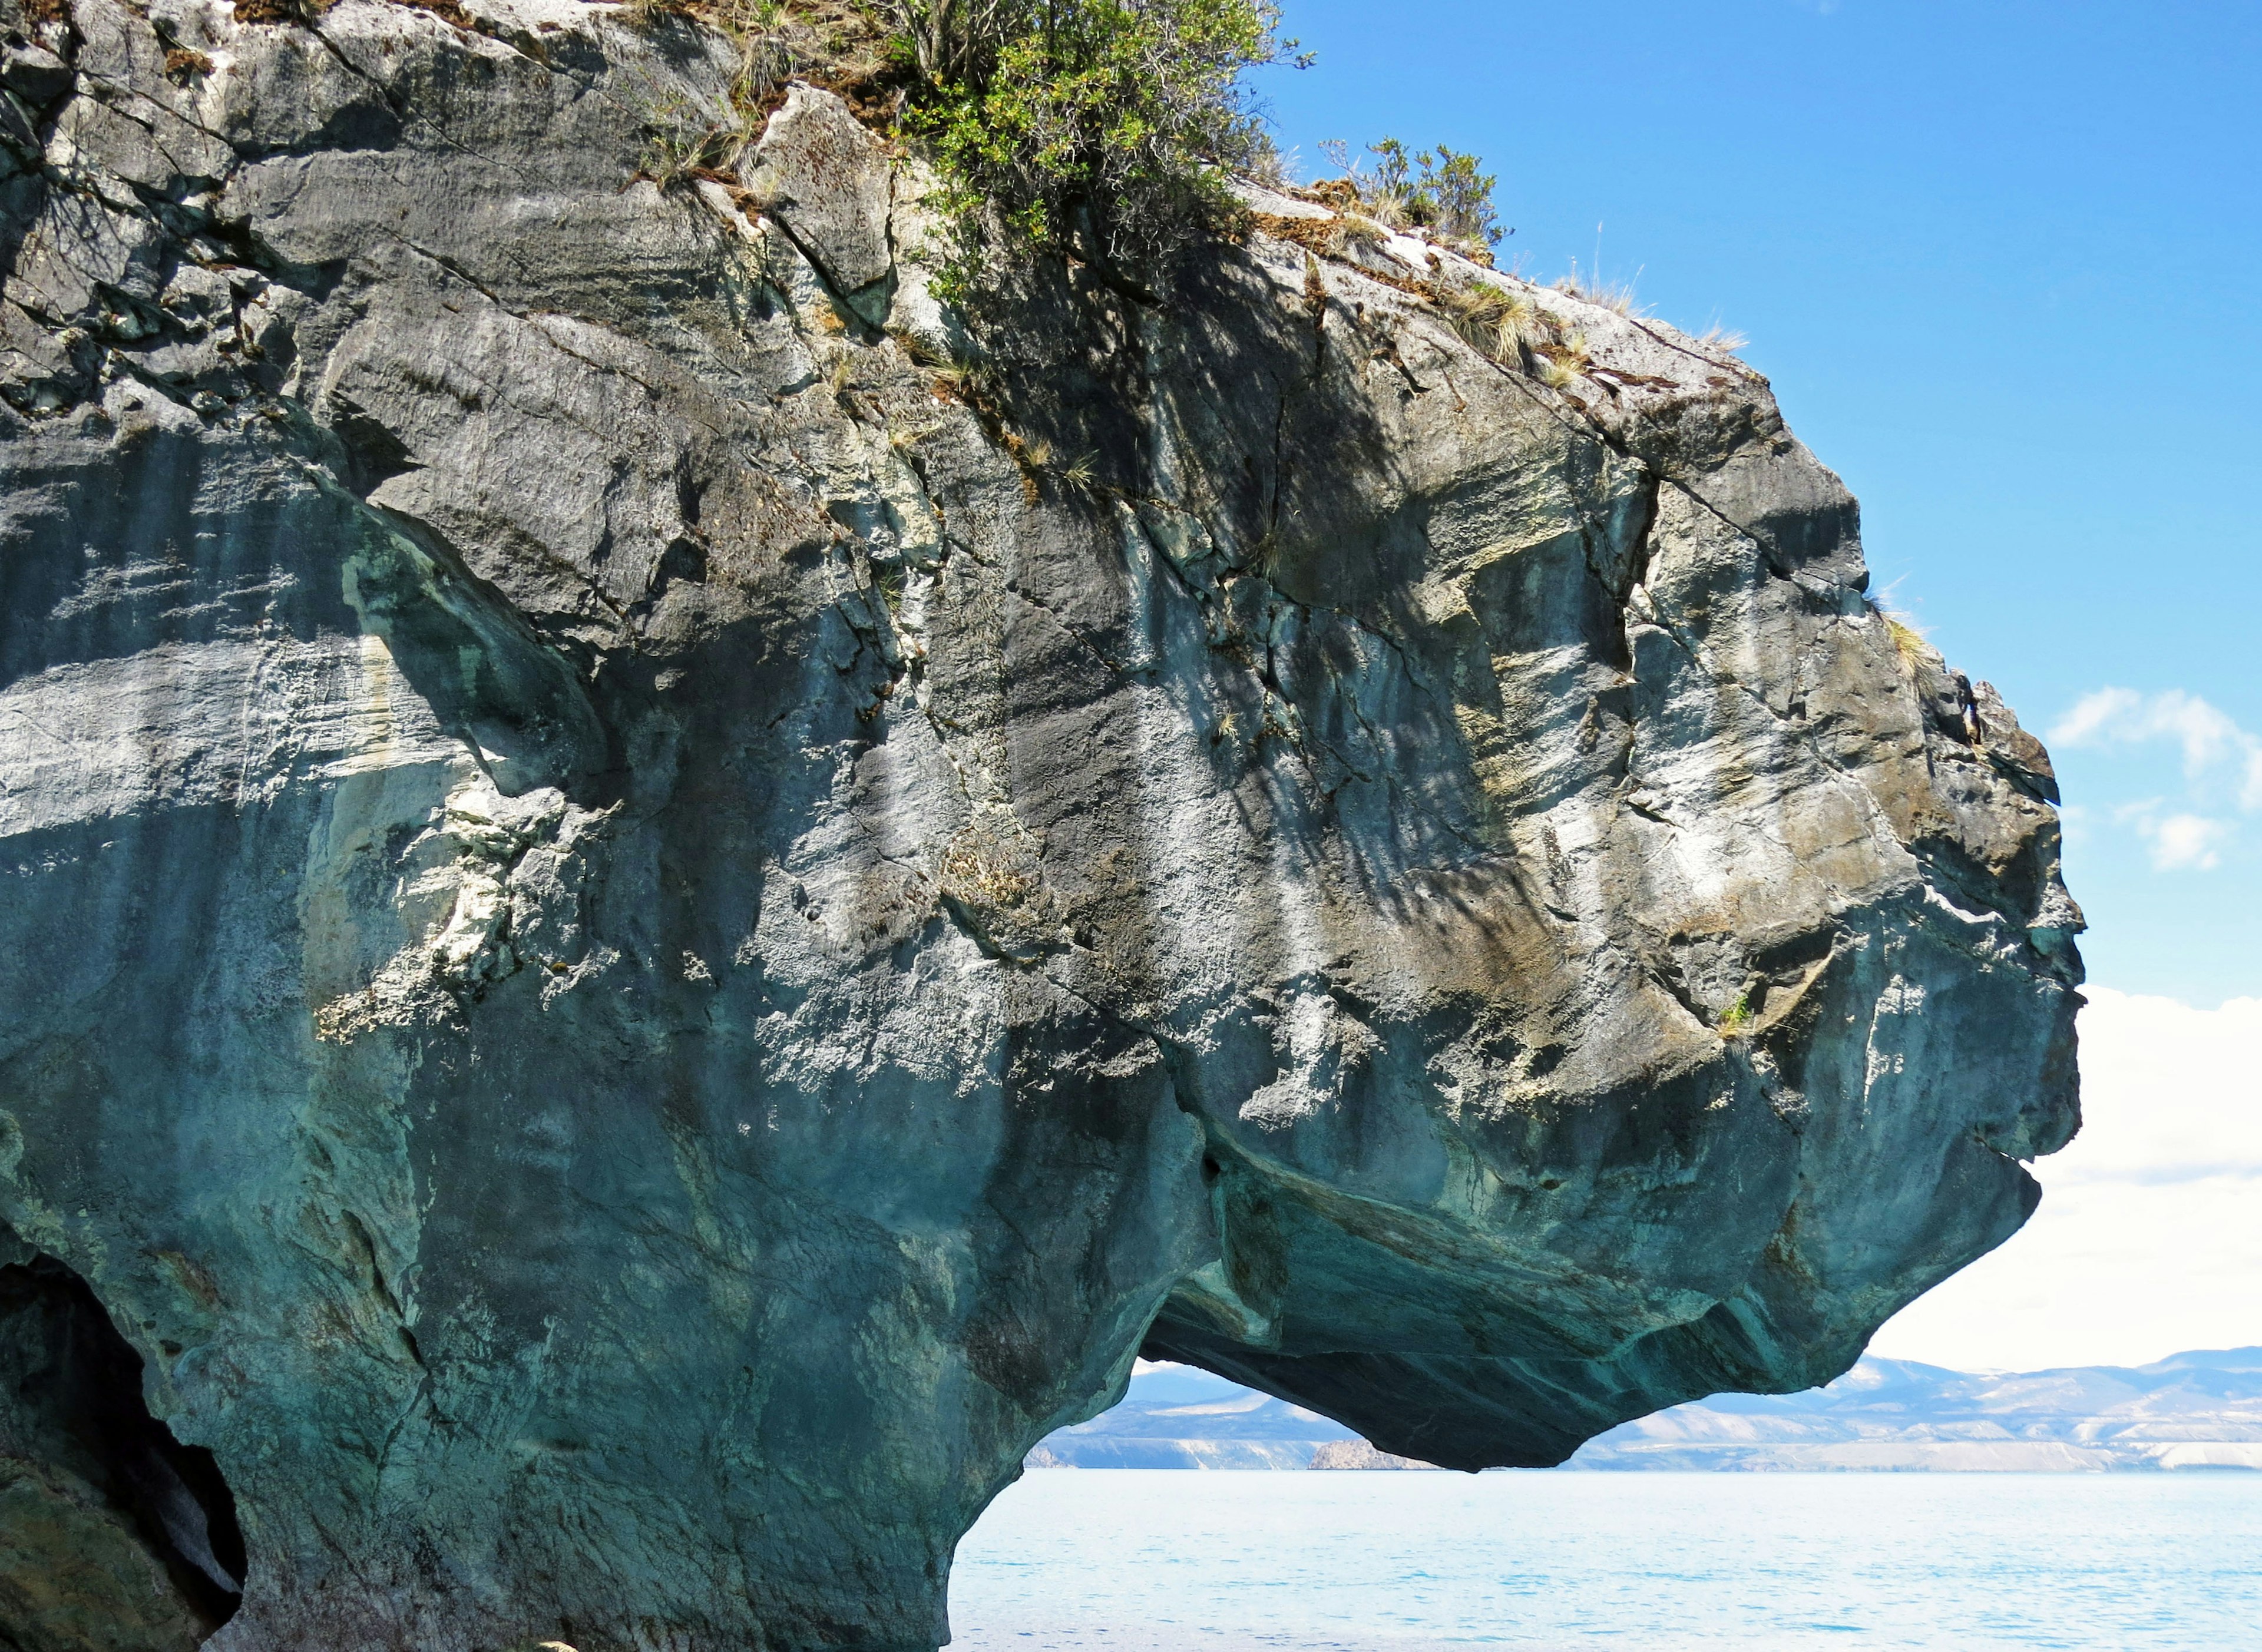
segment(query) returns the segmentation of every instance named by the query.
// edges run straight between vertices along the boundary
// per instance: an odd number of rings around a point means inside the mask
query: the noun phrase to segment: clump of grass
[[[944,890],[972,903],[999,909],[1015,909],[1027,904],[1038,890],[1038,882],[1026,869],[1008,864],[997,846],[987,840],[969,837],[950,846],[937,870]]]
[[[1025,500],[1034,506],[1041,499],[1041,476],[1045,466],[1051,461],[1052,451],[1049,442],[1041,438],[1032,441],[1001,425],[992,427],[995,438],[1016,464]]]
[[[677,93],[654,98],[643,111],[647,146],[638,174],[666,192],[706,176],[724,176],[752,139],[747,125],[732,111],[717,118]]]
[[[1585,334],[1567,327],[1561,317],[1533,302],[1530,297],[1491,282],[1477,281],[1452,287],[1433,283],[1426,289],[1452,331],[1479,351],[1502,366],[1520,367],[1552,389],[1566,390],[1594,365]]]
[[[1300,151],[1294,147],[1284,152],[1267,140],[1245,164],[1245,176],[1262,186],[1278,190],[1292,189],[1300,165]]]
[[[984,398],[991,387],[991,369],[984,363],[956,356],[943,344],[898,328],[890,333],[913,363],[928,370],[935,394],[943,399],[969,401]]]
[[[1628,283],[1624,284],[1603,284],[1588,294],[1590,300],[1622,316],[1631,319],[1645,316],[1650,313],[1646,307],[1639,304],[1633,284]]]
[[[1342,229],[1347,242],[1365,247],[1379,247],[1387,241],[1391,233],[1389,227],[1376,219],[1354,213],[1345,213],[1342,219]]]
[[[731,94],[733,107],[750,116],[762,116],[789,81],[798,76],[854,90],[884,75],[888,49],[885,33],[863,6],[843,0],[623,0],[621,15],[631,26],[652,30],[677,18],[691,18],[718,30],[738,47],[739,61]]]
[[[1329,294],[1318,260],[1308,249],[1305,255],[1305,272],[1302,291],[1304,307],[1316,325],[1322,324],[1329,300]]]
[[[1924,631],[1909,619],[1881,608],[1879,614],[1898,655],[1912,668],[1920,665],[1933,650]]]
[[[1482,281],[1442,291],[1437,301],[1449,324],[1462,339],[1495,361],[1506,362],[1517,358],[1523,347],[1540,336],[1537,311],[1529,299],[1491,283]]]
[[[1584,334],[1578,331],[1561,332],[1560,323],[1552,316],[1545,319],[1551,338],[1529,346],[1539,378],[1552,388],[1565,389],[1593,364]]]
[[[979,367],[969,363],[952,362],[936,365],[932,370],[937,390],[963,400],[971,393],[979,393],[984,383],[984,374]]]
[[[1717,1024],[1716,1030],[1724,1039],[1732,1039],[1748,1033],[1756,1017],[1749,1004],[1749,991],[1747,988],[1722,1012]]]
[[[1741,332],[1728,328],[1715,321],[1695,341],[1701,347],[1733,354],[1747,347],[1751,341]]]
[[[1006,446],[1019,463],[1018,440],[1005,426],[1005,413],[1000,403],[1000,384],[994,363],[985,361],[960,359],[946,354],[939,356],[929,364],[931,393],[936,400],[962,406],[975,412],[993,439]],[[1025,487],[1028,480],[1025,466]]]

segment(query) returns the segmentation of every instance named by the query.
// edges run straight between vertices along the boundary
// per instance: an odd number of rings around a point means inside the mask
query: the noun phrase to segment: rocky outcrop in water
[[[1482,271],[1283,197],[1152,305],[1070,262],[1033,264],[975,339],[927,294],[919,175],[822,91],[796,90],[731,172],[653,180],[655,149],[724,119],[731,50],[694,24],[554,0],[344,1],[301,23],[265,0],[7,0],[0,314],[0,1224],[5,1599],[27,1599],[20,1509],[104,1533],[40,1629],[60,1646],[115,1605],[110,1648],[928,1648],[940,1639],[951,1547],[1041,1436],[1107,1404],[1143,1347],[1328,1412],[1391,1453],[1455,1467],[1554,1462],[1617,1421],[1715,1389],[1798,1390],[1843,1370],[1895,1308],[2013,1232],[2037,1196],[2021,1166],[2075,1127],[2074,957],[2047,759],[2000,703],[1869,604],[1851,498],[1783,427],[1764,382],[1725,352],[1567,294],[1516,285],[1524,333],[1468,342],[1452,303]],[[50,1372],[68,1354],[147,1411],[95,1426]]]
[[[1380,1451],[1365,1440],[1325,1442],[1315,1449],[1307,1467],[1315,1470],[1413,1470],[1433,1469],[1438,1466]]]

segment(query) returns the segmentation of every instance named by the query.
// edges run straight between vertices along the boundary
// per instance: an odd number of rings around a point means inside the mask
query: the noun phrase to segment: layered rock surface
[[[133,1645],[189,1645],[242,1584],[216,1648],[928,1648],[940,1639],[951,1547],[1039,1439],[1117,1395],[1142,1346],[1330,1414],[1393,1454],[1457,1467],[1553,1462],[1617,1421],[1713,1390],[1798,1390],[1846,1369],[1879,1320],[2015,1230],[2037,1196],[2021,1164],[2074,1129],[2074,957],[2047,760],[2003,707],[1869,603],[1852,499],[1783,427],[1764,382],[1725,353],[1564,293],[1519,288],[1553,355],[1473,348],[1440,303],[1480,272],[1282,198],[1151,306],[1073,265],[1034,264],[975,335],[926,295],[919,179],[824,92],[796,90],[730,176],[652,182],[654,147],[726,119],[732,49],[693,24],[551,0],[412,7],[342,0],[310,24],[247,22],[203,0],[1,2],[9,30],[0,318],[0,1218],[26,1303],[86,1286],[140,1367],[153,1452],[208,1453],[220,1477],[180,1532],[241,1526],[241,1577],[67,1464],[54,1383],[22,1388],[8,1469],[119,1536],[54,1617],[142,1587]]]

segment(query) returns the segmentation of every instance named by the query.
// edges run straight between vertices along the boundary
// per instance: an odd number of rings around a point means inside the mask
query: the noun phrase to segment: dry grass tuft
[[[1480,281],[1466,286],[1444,290],[1439,293],[1438,305],[1455,333],[1495,361],[1505,362],[1517,357],[1522,346],[1537,336],[1537,312],[1529,299],[1488,282]]]
[[[1037,880],[1026,871],[1005,863],[995,845],[978,840],[962,840],[947,850],[939,869],[940,883],[947,891],[968,901],[991,908],[1010,909],[1024,906],[1038,890]]]
[[[1345,214],[1341,220],[1344,235],[1347,243],[1369,248],[1380,247],[1387,241],[1392,232],[1387,226],[1371,218],[1354,214]]]
[[[1635,285],[1641,271],[1638,270],[1632,279],[1620,284],[1593,277],[1581,277],[1574,263],[1572,272],[1552,284],[1556,291],[1610,310],[1629,319],[1646,319],[1653,312],[1638,302]]]
[[[703,177],[727,178],[753,137],[747,126],[735,113],[719,120],[705,117],[688,99],[671,93],[654,100],[643,113],[648,143],[639,173],[666,192]]]
[[[991,368],[985,363],[958,359],[920,346],[914,353],[916,360],[927,366],[932,376],[933,391],[938,397],[970,404],[986,399],[993,390]]]
[[[1888,633],[1902,659],[1913,668],[1935,652],[1923,630],[1905,618],[1880,609],[1880,615],[1884,620]]]

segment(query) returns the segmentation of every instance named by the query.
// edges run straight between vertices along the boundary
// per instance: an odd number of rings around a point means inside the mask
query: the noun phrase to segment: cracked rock
[[[745,186],[786,228],[846,304],[875,327],[886,320],[893,290],[894,258],[890,238],[890,168],[882,147],[839,98],[796,82],[741,169]]]

